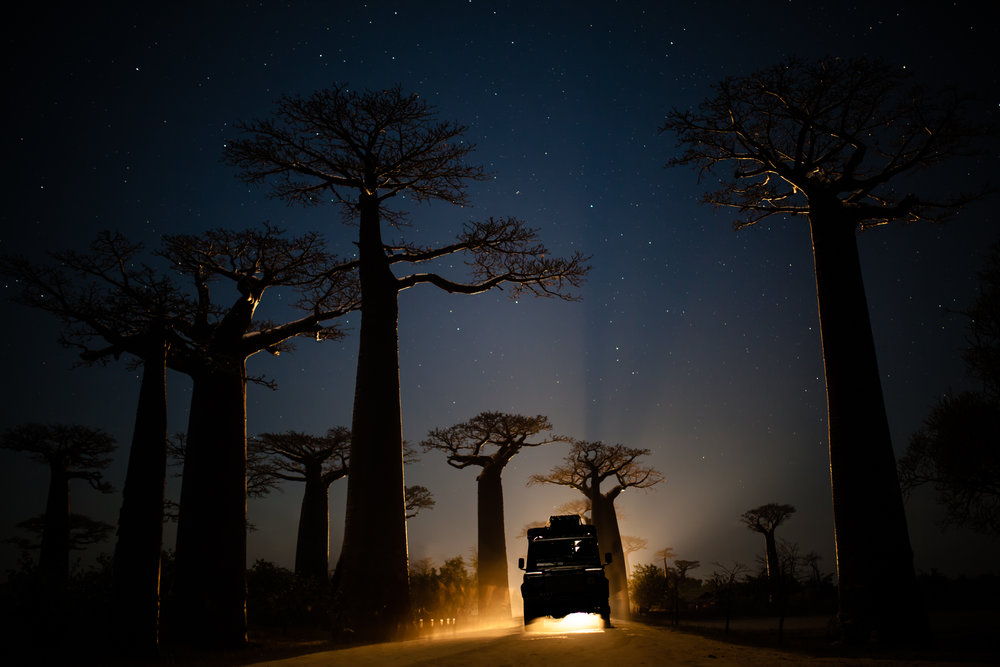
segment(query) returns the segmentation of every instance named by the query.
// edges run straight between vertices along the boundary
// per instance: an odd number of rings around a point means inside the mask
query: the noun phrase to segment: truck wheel
[[[609,608],[603,609],[600,615],[603,623],[603,628],[611,628],[613,627],[611,623],[610,616],[610,610]]]
[[[524,626],[527,626],[537,618],[537,614],[532,606],[525,605],[524,610]]]

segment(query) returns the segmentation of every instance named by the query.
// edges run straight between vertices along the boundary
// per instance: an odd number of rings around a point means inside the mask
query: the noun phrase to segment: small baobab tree
[[[652,467],[640,463],[639,459],[650,454],[650,450],[626,447],[620,444],[608,445],[602,442],[575,441],[565,459],[546,474],[532,476],[527,484],[554,484],[574,488],[585,496],[590,503],[592,523],[596,526],[601,553],[613,554],[612,562],[607,571],[610,584],[612,616],[627,618],[629,613],[628,583],[623,545],[614,504],[621,493],[630,488],[647,489],[664,480],[662,475]],[[602,484],[610,479],[611,487],[602,491]]]
[[[48,625],[46,632],[56,635],[61,630],[57,625],[65,599],[69,577],[69,557],[71,546],[72,515],[70,505],[70,482],[76,479],[82,480],[100,493],[110,493],[113,487],[103,479],[102,470],[110,464],[112,454],[116,448],[114,438],[103,430],[74,424],[53,424],[26,423],[5,430],[0,436],[0,448],[27,454],[32,460],[47,466],[49,470],[49,483],[44,517],[42,521],[39,564],[43,605]]]
[[[781,584],[781,566],[775,534],[776,528],[786,521],[796,510],[793,505],[773,503],[769,503],[746,511],[741,516],[741,520],[749,530],[762,534],[765,540],[765,563],[768,582],[769,596],[773,599],[779,592]]]
[[[424,451],[441,451],[446,455],[448,464],[459,469],[476,466],[481,469],[477,477],[478,587],[479,614],[481,618],[491,620],[510,617],[510,607],[506,544],[503,505],[502,472],[511,459],[524,448],[569,441],[569,438],[550,434],[552,427],[546,416],[538,415],[533,417],[495,412],[484,412],[465,422],[443,429],[433,429],[422,443]]]
[[[299,517],[295,559],[295,575],[323,582],[327,582],[329,569],[329,487],[349,473],[349,453],[350,431],[344,427],[334,427],[321,436],[292,431],[281,433],[262,433],[248,440],[248,448],[252,453],[254,463],[251,474],[256,487],[273,486],[283,481],[303,483],[304,488]]]

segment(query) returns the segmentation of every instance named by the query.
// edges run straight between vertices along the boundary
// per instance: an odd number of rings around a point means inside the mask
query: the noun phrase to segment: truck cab
[[[604,573],[604,565],[611,563],[611,555],[606,553],[603,562],[599,552],[596,527],[582,524],[578,515],[551,516],[547,526],[529,529],[527,533],[528,546],[527,559],[519,558],[518,567],[525,571],[521,590],[524,606],[524,622],[526,626],[537,618],[548,616],[559,618],[576,612],[600,614],[606,628],[610,626],[609,583]]]

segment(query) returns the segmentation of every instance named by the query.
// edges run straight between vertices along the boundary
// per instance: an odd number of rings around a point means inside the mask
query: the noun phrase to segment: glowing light
[[[560,619],[555,619],[548,617],[538,619],[531,623],[526,629],[529,633],[547,635],[592,633],[603,632],[604,628],[602,619],[598,614],[574,613]]]

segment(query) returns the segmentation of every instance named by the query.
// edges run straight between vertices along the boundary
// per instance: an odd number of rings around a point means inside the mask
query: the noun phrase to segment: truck
[[[524,621],[525,627],[536,619],[547,616],[558,618],[577,612],[600,614],[605,627],[610,627],[609,583],[604,573],[604,566],[611,563],[611,553],[605,555],[602,563],[599,551],[596,527],[582,523],[578,515],[551,516],[547,526],[527,529],[527,559],[519,557],[518,566],[524,573],[521,589],[524,608]]]

